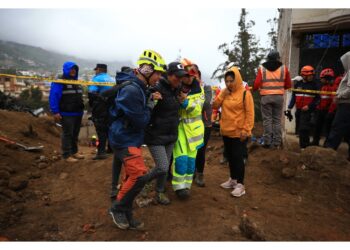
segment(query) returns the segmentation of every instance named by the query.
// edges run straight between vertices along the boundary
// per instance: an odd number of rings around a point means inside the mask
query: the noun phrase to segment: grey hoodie
[[[337,103],[350,103],[350,51],[346,53],[341,57],[341,61],[343,65],[345,74],[340,84],[336,93]]]

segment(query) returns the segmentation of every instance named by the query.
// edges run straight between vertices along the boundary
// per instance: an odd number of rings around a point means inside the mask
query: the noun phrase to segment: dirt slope
[[[219,164],[222,147],[222,140],[214,134],[209,143],[210,147],[207,154],[208,160],[205,172],[206,188],[192,187],[192,198],[185,202],[177,200],[168,182],[168,192],[172,202],[168,207],[154,204],[141,208],[136,206],[135,215],[146,224],[145,231],[124,231],[117,229],[106,212],[110,205],[109,195],[111,179],[111,167],[112,157],[103,161],[92,161],[93,149],[88,147],[81,147],[81,151],[86,155],[86,159],[76,164],[68,165],[59,159],[59,130],[49,119],[32,117],[28,114],[0,111],[0,134],[10,136],[28,144],[42,143],[45,147],[42,153],[29,153],[0,143],[0,233],[1,239],[32,241],[70,240],[75,241],[202,241],[243,241],[255,239],[278,240],[350,240],[350,183],[350,167],[344,159],[343,152],[330,159],[323,159],[324,151],[319,152],[314,149],[302,153],[284,150],[267,150],[255,145],[250,147],[251,152],[246,172],[246,184],[247,194],[241,198],[233,198],[228,190],[221,189],[218,185],[228,178],[228,167]],[[311,159],[308,153],[316,155],[323,162],[334,162],[333,166],[322,166],[319,162],[304,160]],[[146,147],[144,153],[147,166],[154,165]],[[291,142],[288,148],[297,149],[296,142]],[[31,123],[34,134],[26,133]],[[252,227],[250,231],[245,228],[249,222]]]

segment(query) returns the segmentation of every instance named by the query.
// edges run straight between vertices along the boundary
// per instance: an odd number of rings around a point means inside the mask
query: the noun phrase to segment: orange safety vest
[[[284,83],[285,77],[285,68],[283,65],[276,70],[272,72],[261,66],[262,78],[262,84],[260,90],[260,95],[283,95],[285,90],[284,89],[285,81]]]

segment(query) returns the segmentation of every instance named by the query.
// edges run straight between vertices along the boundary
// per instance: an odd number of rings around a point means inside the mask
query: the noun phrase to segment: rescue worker
[[[168,170],[171,163],[171,156],[178,137],[179,111],[180,104],[177,98],[178,91],[182,78],[188,74],[184,69],[181,63],[177,62],[171,62],[167,68],[167,75],[161,78],[158,84],[154,87],[153,87],[151,92],[159,92],[161,96],[152,112],[150,122],[145,130],[145,141],[156,165],[149,173],[150,177],[150,180],[156,178],[156,200],[159,204],[166,205],[170,203],[170,200],[165,192],[165,187]]]
[[[326,124],[326,120],[332,101],[332,95],[327,93],[321,93],[320,96],[320,101],[316,108],[315,117],[316,115],[316,122],[313,135],[313,140],[311,144],[315,146],[319,146],[320,137],[321,137],[324,128]],[[332,92],[333,90],[334,73],[333,69],[329,68],[326,68],[321,71],[320,76],[320,80],[322,84],[322,86],[320,90],[324,92]],[[325,135],[327,139],[330,127],[326,128]]]
[[[298,130],[299,138],[299,145],[301,149],[305,149],[306,147],[310,145],[310,132],[314,123],[313,118],[314,112],[316,107],[319,103],[320,98],[319,94],[313,93],[311,92],[319,89],[318,84],[314,80],[314,67],[307,65],[301,68],[301,75],[304,80],[296,82],[294,89],[298,89],[292,93],[292,97],[288,106],[289,113],[296,104],[296,110],[295,117],[299,116],[299,132]],[[304,91],[297,91],[299,89]]]
[[[159,97],[159,93],[154,93],[148,96],[147,93],[147,87],[155,85],[159,80],[166,67],[164,60],[158,53],[152,50],[145,50],[140,56],[137,62],[138,67],[133,73],[125,74],[125,80],[130,82],[119,89],[116,95],[114,105],[110,110],[110,114],[112,122],[109,131],[109,140],[115,155],[115,159],[119,165],[124,165],[124,177],[118,194],[109,211],[114,223],[121,229],[140,229],[145,225],[133,218],[132,209],[133,202],[135,198],[147,182],[147,169],[144,163],[141,150],[141,146],[144,140],[144,130],[149,122],[151,111],[155,105],[154,100]]]
[[[51,85],[49,99],[50,108],[56,122],[60,122],[62,126],[61,145],[63,159],[67,162],[71,163],[76,162],[80,159],[84,159],[84,156],[78,152],[78,138],[84,109],[84,105],[82,95],[83,91],[81,85],[75,84],[65,84],[52,82]],[[63,65],[63,74],[60,79],[74,80],[78,79],[79,68],[77,64],[73,62],[65,62]]]
[[[259,90],[261,98],[261,110],[263,122],[264,134],[263,133],[264,142],[263,147],[268,148],[274,147],[275,148],[280,148],[282,143],[282,131],[281,122],[283,110],[284,98],[285,89],[291,88],[291,78],[287,67],[280,62],[280,56],[278,51],[273,50],[268,53],[267,61],[260,66],[255,80],[253,90]]]
[[[228,159],[230,172],[230,176],[228,180],[220,185],[222,188],[234,190],[230,193],[235,197],[239,197],[245,194],[244,180],[245,170],[244,156],[246,152],[246,144],[254,125],[254,104],[252,95],[250,91],[245,89],[242,83],[241,75],[237,67],[233,67],[226,71],[224,78],[226,86],[220,93],[213,103],[213,108],[222,108],[222,113],[220,121],[220,130],[223,137],[226,156]]]
[[[175,144],[173,154],[175,164],[172,170],[172,186],[179,199],[187,199],[190,195],[189,189],[190,190],[195,169],[195,162],[198,149],[204,145],[203,141],[204,135],[204,125],[202,119],[202,109],[204,101],[204,90],[202,89],[198,80],[198,74],[193,67],[185,64],[185,69],[189,74],[183,78],[181,89],[178,97],[180,104],[179,114],[180,116],[180,122],[178,128],[178,138]]]
[[[97,153],[93,158],[93,160],[98,160],[107,158],[108,156],[106,152],[106,147],[108,135],[108,107],[105,101],[101,97],[101,93],[111,88],[113,86],[90,85],[88,88],[89,94],[88,92],[89,104],[92,109],[92,120],[94,123],[99,142]],[[107,72],[107,64],[97,64],[94,70],[96,74],[91,81],[101,83],[109,82],[110,83],[115,81]]]
[[[336,93],[336,97],[337,109],[334,120],[332,124],[331,130],[326,142],[325,146],[337,150],[344,137],[349,145],[348,152],[348,159],[350,162],[350,52],[347,52],[341,57],[341,61],[344,68],[345,74],[339,85],[338,89]]]

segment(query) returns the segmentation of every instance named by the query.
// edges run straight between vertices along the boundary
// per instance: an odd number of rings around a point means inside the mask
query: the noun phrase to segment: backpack
[[[114,107],[115,103],[114,101],[120,89],[132,83],[131,81],[126,81],[122,83],[117,85],[116,85],[109,89],[99,94],[97,93],[89,93],[89,104],[92,108],[91,113],[92,111],[92,117],[93,121],[97,121],[104,122],[108,120],[109,115],[109,111],[111,107]]]

